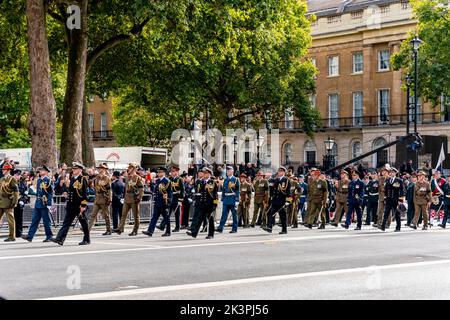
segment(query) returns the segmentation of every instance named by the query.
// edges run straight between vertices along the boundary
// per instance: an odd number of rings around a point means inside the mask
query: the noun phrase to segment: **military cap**
[[[139,165],[136,163],[129,163],[128,168],[131,169],[129,168],[138,169]]]
[[[355,175],[359,176],[359,172],[357,171],[353,171],[352,174],[352,176],[357,176]]]
[[[397,168],[391,167],[389,171],[389,172],[393,172],[398,173],[398,170],[396,169]]]
[[[209,172],[211,175],[213,173],[211,169],[205,166],[204,168],[203,166],[202,172],[207,173],[205,172]]]
[[[260,170],[257,172],[257,176],[262,176],[265,174]]]
[[[293,176],[293,180],[296,181],[298,181],[298,178],[295,176]]]
[[[178,166],[174,165],[172,165],[171,168],[172,171],[179,171],[180,169]]]
[[[13,170],[13,173],[11,174],[16,175],[21,175],[22,171],[18,169]]]
[[[12,164],[8,162],[5,162],[3,165],[2,170],[12,170],[14,168]]]
[[[345,170],[341,170],[340,173],[341,174],[346,174],[348,177],[349,173]]]
[[[113,174],[114,177],[120,177],[120,172],[118,171],[114,171]]]
[[[228,166],[227,165],[226,170],[233,170],[234,172],[234,168],[232,166]]]
[[[303,178],[305,178],[304,175],[299,175],[298,179],[299,178],[305,179]]]
[[[97,168],[100,169],[104,169],[108,170],[109,169],[107,163],[102,163],[98,165]]]
[[[419,171],[417,174],[417,176],[421,175],[426,176],[426,173],[423,171]]]
[[[166,167],[162,166],[161,166],[157,168],[158,173],[160,171],[167,172],[168,171]]]
[[[246,177],[248,176],[244,173],[241,173],[239,177],[247,178]]]
[[[183,172],[180,176],[182,178],[184,178],[189,175],[188,174],[187,172]]]
[[[67,165],[65,163],[61,163],[60,165],[59,163],[59,168],[63,169],[67,169]]]
[[[280,166],[277,171],[282,171],[287,172],[287,170],[284,166]]]
[[[311,168],[310,171],[312,173],[319,173],[320,175],[321,171],[319,169],[315,168]]]
[[[52,172],[51,171],[48,167],[47,165],[43,165],[40,169],[40,170],[44,170],[48,172]]]
[[[82,164],[77,162],[73,162],[72,164],[72,168],[85,169],[85,168]]]

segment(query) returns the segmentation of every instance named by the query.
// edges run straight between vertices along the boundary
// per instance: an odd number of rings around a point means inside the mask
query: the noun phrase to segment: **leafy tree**
[[[419,80],[419,96],[421,96],[434,105],[439,105],[442,95],[450,97],[450,4],[449,0],[411,0],[415,15],[418,20],[417,31],[414,31],[406,41],[402,44],[400,52],[394,55],[392,59],[394,68],[398,69],[403,68],[412,75],[414,75],[414,60],[410,40],[417,34],[423,42],[419,50],[419,70],[418,74]]]

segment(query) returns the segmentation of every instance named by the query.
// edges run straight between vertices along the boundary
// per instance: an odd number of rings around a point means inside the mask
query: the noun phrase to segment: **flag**
[[[438,169],[442,164],[445,159],[444,144],[442,143],[441,149],[437,164],[435,170],[439,170]]]

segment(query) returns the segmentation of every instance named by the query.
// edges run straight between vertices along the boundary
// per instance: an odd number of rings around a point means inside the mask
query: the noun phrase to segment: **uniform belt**
[[[300,198],[305,198],[307,196],[305,195],[301,195]]]
[[[174,192],[171,194],[179,194],[181,192],[177,191],[179,192]]]
[[[200,194],[202,193],[196,193],[193,195],[198,196],[202,195]]]
[[[369,195],[374,196],[375,195],[379,195],[379,193],[369,193]]]
[[[233,195],[234,197],[235,193],[226,193],[223,195],[228,196],[232,196]]]

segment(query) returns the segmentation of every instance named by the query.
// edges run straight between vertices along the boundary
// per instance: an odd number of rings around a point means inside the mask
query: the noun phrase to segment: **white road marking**
[[[118,291],[96,293],[57,297],[38,299],[39,300],[83,300],[109,298],[115,298],[138,295],[175,291],[199,289],[206,288],[230,286],[272,281],[280,281],[313,277],[322,276],[327,276],[352,273],[371,272],[377,269],[380,270],[387,270],[407,268],[428,266],[446,264],[450,264],[450,259],[432,261],[408,263],[366,267],[343,269],[314,272],[301,273],[285,275],[267,276],[230,280],[211,282],[166,286]]]
[[[415,232],[395,233],[394,232],[388,233],[383,233],[374,233],[366,234],[368,233],[354,234],[345,233],[335,234],[326,234],[302,237],[289,237],[283,238],[281,236],[271,240],[266,238],[261,240],[243,241],[219,242],[204,242],[196,244],[179,245],[169,246],[161,246],[155,245],[151,247],[134,248],[114,249],[69,252],[49,253],[9,256],[0,257],[0,260],[9,260],[33,258],[69,256],[79,255],[98,254],[105,253],[128,252],[158,250],[164,250],[201,247],[224,246],[235,245],[258,244],[265,244],[283,242],[318,240],[346,238],[353,238],[385,236],[398,236],[412,234]],[[435,233],[440,232],[438,229]],[[433,232],[432,230],[427,233]]]

